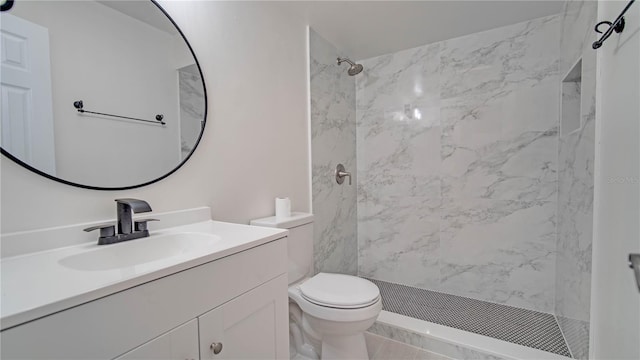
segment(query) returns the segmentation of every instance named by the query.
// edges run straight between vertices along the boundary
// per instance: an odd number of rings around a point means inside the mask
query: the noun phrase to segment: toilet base
[[[365,339],[364,332],[373,325],[382,308],[382,302],[379,296],[373,304],[359,308],[339,308],[327,307],[310,302],[302,295],[299,286],[289,286],[289,293],[290,298],[289,309],[292,340],[296,349],[296,353],[292,352],[291,357],[297,358],[299,356],[316,360],[369,360]]]
[[[324,336],[322,340],[322,346],[321,359],[323,360],[327,359],[338,360],[350,359],[357,360],[368,360],[369,358],[363,332],[358,334],[347,336],[342,335],[332,336]]]

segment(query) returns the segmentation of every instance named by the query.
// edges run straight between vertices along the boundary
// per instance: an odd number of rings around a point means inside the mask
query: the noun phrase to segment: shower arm
[[[346,62],[352,66],[355,66],[356,64],[347,58],[337,58],[337,64],[340,65],[343,63],[341,62]]]

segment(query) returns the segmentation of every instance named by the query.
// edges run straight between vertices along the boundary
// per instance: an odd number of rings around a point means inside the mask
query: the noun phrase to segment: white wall
[[[626,25],[623,33],[612,35],[598,51],[597,69],[599,76],[597,80],[596,145],[594,224],[591,319],[591,359],[640,359],[640,294],[635,284],[632,270],[628,267],[627,258],[629,253],[640,253],[640,109],[638,100],[640,95],[640,4],[635,3],[625,15]],[[598,21],[613,21],[627,3],[619,1],[598,1]]]
[[[203,139],[191,159],[177,172],[163,181],[140,189],[113,192],[79,189],[55,182],[29,172],[5,157],[1,158],[1,232],[9,232],[112,218],[116,215],[113,198],[130,197],[146,199],[155,211],[165,211],[205,205],[211,206],[214,220],[241,222],[273,213],[273,199],[277,196],[291,197],[293,211],[310,211],[309,195],[307,99],[306,23],[279,10],[280,4],[269,2],[262,3],[193,1],[160,1],[162,5],[174,19],[189,40],[201,64],[207,88],[209,110]]]
[[[94,1],[26,1],[17,3],[11,13],[49,29],[57,176],[68,181],[95,186],[116,187],[143,183],[159,177],[174,168],[180,161],[178,78],[176,53],[190,53],[178,33],[167,33]],[[73,105],[75,100],[83,100],[87,110],[148,119],[154,119],[156,114],[164,114],[166,126],[161,126],[95,115],[79,115]],[[183,49],[175,50],[173,44],[179,41]]]

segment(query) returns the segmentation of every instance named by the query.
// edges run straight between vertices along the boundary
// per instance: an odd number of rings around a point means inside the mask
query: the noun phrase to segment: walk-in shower
[[[552,15],[367,58],[359,56],[358,64],[339,56],[341,50],[310,30],[311,159],[316,271],[356,274],[374,281],[382,291],[383,311],[371,332],[456,358],[478,358],[467,352],[479,350],[503,358],[587,358],[589,353],[590,287],[595,105],[595,55],[591,46],[597,9],[594,3],[568,3],[565,12],[576,16]],[[581,93],[560,93],[561,79],[577,63],[581,63]],[[353,172],[353,186],[335,184],[333,169],[340,163]],[[568,129],[560,119],[571,111],[564,102],[576,102],[577,126]],[[350,64],[348,75],[332,61]],[[459,350],[435,346],[437,338]],[[444,328],[440,338],[434,331]]]

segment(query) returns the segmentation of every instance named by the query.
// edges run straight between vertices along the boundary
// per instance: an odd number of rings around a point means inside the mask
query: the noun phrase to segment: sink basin
[[[65,257],[59,260],[60,265],[76,270],[91,271],[101,271],[141,266],[170,259],[172,260],[187,256],[192,257],[198,254],[205,254],[211,251],[220,241],[220,237],[212,234],[192,232],[168,234],[152,236],[145,238],[132,240],[115,244],[99,246],[93,250]]]

